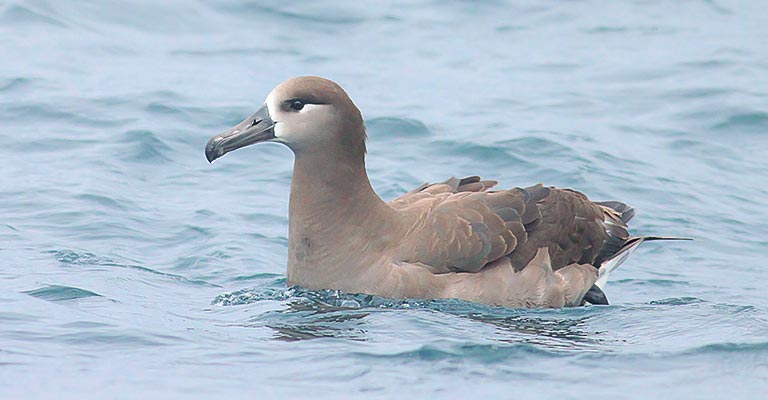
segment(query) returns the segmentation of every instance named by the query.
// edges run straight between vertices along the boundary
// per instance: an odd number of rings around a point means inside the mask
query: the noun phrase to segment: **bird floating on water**
[[[320,77],[298,77],[286,80],[271,91],[260,109],[235,127],[210,139],[205,151],[209,163],[237,148],[263,142],[278,142],[287,145],[295,155],[290,195],[289,220],[288,284],[313,289],[331,289],[389,297],[426,299],[453,298],[505,307],[558,307],[608,303],[603,289],[611,272],[645,241],[678,238],[630,236],[626,227],[635,210],[620,201],[592,202],[581,192],[540,185],[492,191],[497,182],[474,176],[421,186],[387,203],[374,192],[365,169],[366,135],[364,122],[359,110],[339,84]]]

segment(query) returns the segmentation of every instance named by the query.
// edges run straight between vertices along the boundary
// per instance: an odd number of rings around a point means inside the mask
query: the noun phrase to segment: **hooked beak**
[[[226,132],[222,133],[211,138],[206,145],[205,154],[208,161],[212,162],[227,153],[236,149],[250,145],[271,140],[275,138],[274,127],[275,123],[270,117],[268,108],[265,104],[251,116]]]

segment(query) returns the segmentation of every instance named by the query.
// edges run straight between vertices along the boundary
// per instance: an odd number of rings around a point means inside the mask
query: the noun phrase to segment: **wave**
[[[52,301],[68,301],[92,297],[103,297],[102,295],[88,290],[75,287],[55,285],[49,285],[32,290],[24,291],[25,294],[45,300]]]
[[[193,279],[189,279],[180,275],[158,271],[148,267],[136,264],[120,262],[111,258],[103,257],[91,253],[71,250],[51,250],[45,252],[51,254],[61,263],[76,266],[99,266],[130,269],[164,277],[169,278],[178,282],[190,285],[197,286],[219,287],[220,286],[201,280]]]

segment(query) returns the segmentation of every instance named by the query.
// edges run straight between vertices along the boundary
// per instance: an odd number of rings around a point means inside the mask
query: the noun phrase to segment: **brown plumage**
[[[592,303],[607,303],[601,289],[610,273],[643,241],[661,239],[657,237],[630,237],[626,224],[634,214],[633,209],[620,202],[593,202],[580,192],[540,185],[504,190],[491,190],[497,183],[477,176],[424,185],[388,203],[383,202],[372,189],[365,170],[365,129],[360,112],[340,86],[326,79],[315,77],[300,77],[283,82],[268,95],[265,106],[233,129],[211,139],[205,149],[209,162],[237,148],[264,141],[276,141],[287,145],[296,155],[291,185],[288,272],[288,282],[313,289],[336,289],[402,298],[457,298],[490,304],[514,307],[558,307]]]
[[[538,185],[532,187],[495,191],[488,190],[496,185],[496,181],[481,181],[478,176],[458,180],[454,178],[439,184],[425,185],[390,202],[391,207],[402,212],[415,222],[404,239],[402,260],[409,262],[421,262],[436,272],[462,271],[477,272],[491,262],[503,257],[508,258],[515,270],[520,271],[532,260],[539,248],[546,247],[550,253],[552,269],[556,270],[571,264],[591,264],[599,268],[598,256],[609,240],[619,245],[603,254],[603,260],[611,257],[629,237],[624,222],[613,208],[591,202],[584,194],[570,190]],[[431,248],[409,246],[410,243],[431,243]],[[616,207],[626,205],[616,202]]]

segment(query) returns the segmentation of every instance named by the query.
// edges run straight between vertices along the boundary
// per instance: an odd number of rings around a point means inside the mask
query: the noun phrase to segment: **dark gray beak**
[[[227,153],[236,149],[261,142],[268,141],[275,138],[274,127],[275,123],[270,117],[268,109],[265,104],[254,114],[226,132],[215,136],[210,139],[206,145],[205,154],[208,161],[212,162]]]

